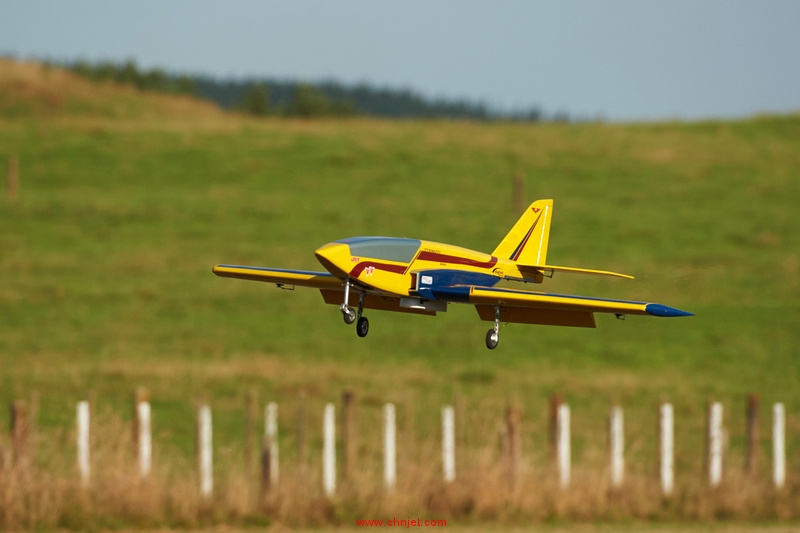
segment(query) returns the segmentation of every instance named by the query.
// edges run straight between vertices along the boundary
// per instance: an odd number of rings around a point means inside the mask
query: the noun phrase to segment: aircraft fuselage
[[[355,237],[326,244],[315,251],[316,257],[325,268],[335,276],[390,294],[432,300],[437,299],[430,291],[431,286],[442,285],[446,278],[447,284],[479,284],[491,287],[508,275],[522,277],[514,261],[500,259],[492,255],[451,245],[422,240],[379,237]]]

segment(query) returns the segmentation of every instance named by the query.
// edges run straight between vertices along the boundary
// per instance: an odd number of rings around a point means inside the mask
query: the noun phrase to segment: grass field
[[[663,398],[676,404],[678,483],[701,478],[705,402],[724,401],[731,443],[726,468],[742,471],[745,393],[760,392],[762,403],[763,479],[767,479],[769,404],[786,403],[790,485],[797,487],[800,449],[800,214],[800,116],[762,117],[736,122],[632,124],[527,124],[373,120],[323,121],[258,120],[219,113],[209,106],[66,78],[61,100],[42,95],[43,79],[63,74],[27,68],[23,77],[4,61],[0,78],[0,177],[12,155],[19,160],[20,191],[16,202],[0,201],[0,400],[38,396],[42,463],[62,449],[74,451],[70,435],[76,401],[91,396],[96,410],[124,421],[130,418],[130,398],[136,385],[150,389],[155,419],[156,454],[192,458],[195,402],[211,402],[219,464],[237,465],[243,445],[245,395],[251,390],[282,405],[282,459],[297,462],[293,416],[299,392],[305,393],[310,427],[310,462],[318,461],[322,406],[350,387],[357,392],[363,475],[380,485],[380,405],[395,401],[405,433],[435,446],[440,405],[459,401],[459,445],[477,450],[491,449],[497,439],[496,426],[509,399],[523,406],[523,445],[532,473],[546,470],[547,396],[560,391],[573,408],[574,464],[589,471],[603,465],[605,413],[613,401],[625,406],[628,472],[653,477],[656,403]],[[487,352],[482,340],[487,327],[471,308],[455,306],[437,319],[372,312],[370,337],[360,340],[314,290],[286,292],[264,284],[215,278],[209,269],[220,262],[319,270],[312,251],[325,242],[354,235],[409,236],[491,251],[516,220],[511,194],[513,174],[523,174],[526,200],[556,199],[548,259],[555,264],[622,271],[636,276],[636,281],[557,276],[544,284],[547,290],[655,301],[697,313],[693,318],[666,320],[599,316],[596,331],[513,325],[503,330],[498,350]],[[792,517],[800,513],[796,487],[788,500]]]
[[[577,524],[518,526],[464,526],[449,524],[443,529],[451,533],[492,533],[498,531],[514,533],[666,533],[790,533],[796,530],[796,525],[790,524],[663,524],[624,523],[626,524]],[[249,531],[227,528],[210,529],[210,533],[235,533]],[[364,528],[343,528],[332,530],[341,533],[352,533],[358,531],[365,531]],[[296,530],[300,533],[326,531],[323,529]]]

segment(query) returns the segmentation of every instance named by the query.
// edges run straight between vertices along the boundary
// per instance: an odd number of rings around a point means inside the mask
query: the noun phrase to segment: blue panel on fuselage
[[[500,281],[500,277],[482,273],[448,269],[436,269],[417,272],[417,292],[426,299],[435,300],[442,300],[458,302],[469,302],[469,286],[492,287]]]

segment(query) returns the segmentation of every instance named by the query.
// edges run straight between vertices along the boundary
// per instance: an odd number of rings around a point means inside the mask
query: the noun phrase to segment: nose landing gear
[[[350,308],[344,307],[346,308],[342,309],[343,317],[344,322],[348,325],[352,324],[356,319],[356,313]]]
[[[362,338],[368,334],[369,330],[369,322],[367,318],[362,316],[364,305],[365,292],[359,293],[359,301],[357,311],[349,307],[349,299],[351,283],[346,279],[344,287],[344,300],[340,307],[343,317],[345,323],[349,325],[357,320],[356,329],[357,335]]]

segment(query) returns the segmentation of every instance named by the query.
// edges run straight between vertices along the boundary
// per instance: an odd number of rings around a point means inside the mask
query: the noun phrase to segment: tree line
[[[475,102],[463,99],[427,98],[409,89],[377,87],[364,83],[348,85],[334,81],[326,81],[314,83],[268,78],[252,78],[238,80],[170,73],[160,68],[142,69],[132,59],[122,63],[107,61],[93,63],[83,60],[61,65],[78,74],[95,81],[113,81],[134,86],[143,91],[153,91],[188,95],[212,101],[224,109],[236,110],[258,116],[315,117],[345,117],[359,115],[393,118],[448,118],[484,121],[499,120],[532,122],[547,121],[569,121],[568,114],[561,112],[548,116],[538,107],[508,111],[498,111],[481,102]]]

